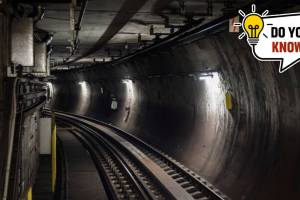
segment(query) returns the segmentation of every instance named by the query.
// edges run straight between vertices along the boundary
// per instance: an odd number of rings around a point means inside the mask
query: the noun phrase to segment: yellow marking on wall
[[[232,110],[233,107],[232,102],[232,98],[231,94],[227,92],[226,94],[225,101],[226,109],[228,110]]]
[[[30,187],[27,194],[27,200],[32,200],[32,187]]]
[[[56,162],[56,129],[55,116],[53,112],[52,114],[52,127],[51,144],[52,149],[51,147],[52,163],[52,176],[51,180],[52,192],[55,192],[56,180],[57,167]]]

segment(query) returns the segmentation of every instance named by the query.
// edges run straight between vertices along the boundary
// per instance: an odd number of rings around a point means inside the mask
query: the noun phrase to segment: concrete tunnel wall
[[[297,199],[300,195],[300,94],[300,68],[299,64],[283,74],[278,74],[279,62],[259,62],[254,59],[246,42],[238,40],[236,34],[229,33],[222,27],[219,32],[187,41],[179,42],[175,45],[139,55],[123,63],[112,65],[100,65],[90,69],[56,73],[57,78],[54,82],[54,94],[53,104],[55,109],[89,116],[115,125],[126,131],[135,135],[172,156],[205,178],[230,197],[238,200]],[[231,112],[225,108],[225,92],[231,93],[235,104]],[[213,77],[205,77],[201,71],[214,70]],[[117,100],[117,109],[111,104]]]

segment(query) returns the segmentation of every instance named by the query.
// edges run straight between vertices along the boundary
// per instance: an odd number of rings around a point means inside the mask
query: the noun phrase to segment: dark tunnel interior
[[[100,193],[108,200],[129,199],[172,199],[229,200],[300,200],[300,59],[294,61],[295,65],[282,73],[283,59],[260,59],[255,50],[256,46],[248,41],[260,42],[267,35],[251,37],[244,26],[247,17],[253,14],[268,22],[274,13],[299,16],[300,7],[297,1],[269,0],[263,1],[233,0],[64,0],[0,0],[0,198],[4,200],[30,200],[47,186],[34,187],[47,181],[48,199],[72,200],[67,194],[80,195],[74,200],[91,199],[85,192],[91,196]],[[123,184],[125,192],[118,188],[119,183]],[[257,28],[248,28],[256,34]],[[123,192],[129,196],[122,198]],[[175,196],[182,191],[182,196]]]
[[[298,66],[283,74],[278,74],[278,67],[276,63],[256,61],[248,50],[246,42],[239,41],[236,34],[227,33],[223,24],[216,29],[205,36],[199,36],[181,41],[177,41],[170,47],[165,47],[135,56],[121,63],[110,65],[100,65],[84,70],[76,70],[55,74],[56,79],[53,83],[54,96],[53,103],[55,109],[84,115],[110,123],[133,134],[167,153],[204,177],[234,199],[285,199],[288,193],[291,200],[299,195],[300,188],[299,175],[300,162],[299,125],[298,121],[300,112],[299,97],[300,72]],[[226,109],[225,98],[228,93],[232,95],[234,107],[230,110]]]

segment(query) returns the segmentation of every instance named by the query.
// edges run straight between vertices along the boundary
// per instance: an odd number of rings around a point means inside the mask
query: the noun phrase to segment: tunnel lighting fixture
[[[53,89],[53,84],[50,82],[45,83],[47,84],[49,91],[48,96],[49,94],[48,98],[52,98],[54,90]]]
[[[53,86],[54,85],[50,82],[48,82],[46,83],[49,88],[52,88]]]
[[[205,76],[207,75],[203,76],[201,75],[200,77],[199,75],[199,80],[205,80],[213,78],[213,77],[214,76],[210,75]]]
[[[132,84],[132,80],[128,79],[123,79],[122,82],[123,83],[127,85],[130,84]]]
[[[126,85],[127,89],[129,92],[130,93],[132,93],[133,89],[133,84],[132,80],[128,79],[124,79],[123,81],[122,79],[122,83]]]
[[[88,96],[88,91],[89,93],[88,86],[88,85],[86,81],[81,81],[77,83],[81,86],[82,95],[85,97]]]
[[[85,81],[82,81],[78,82],[79,85],[84,86],[87,84]]]
[[[207,80],[212,79],[217,76],[218,76],[218,73],[216,72],[209,72],[205,73],[201,73],[198,78],[200,80]]]
[[[78,100],[77,108],[78,112],[82,114],[86,113],[87,109],[89,108],[90,102],[90,96],[91,92],[90,87],[88,82],[84,81],[83,81],[78,82],[78,83],[80,90],[79,89],[80,94]]]
[[[207,108],[210,112],[215,113],[220,112],[217,110],[223,106],[224,106],[224,93],[222,85],[221,78],[218,72],[210,72],[208,73],[206,72],[197,77],[201,80],[203,81],[199,81],[199,85],[201,85],[202,91],[204,95],[201,98],[202,100],[205,99],[204,103],[205,102],[206,102]]]
[[[129,108],[135,99],[134,88],[133,81],[129,79],[124,79],[123,78],[122,83],[126,85],[126,91],[127,89],[126,95],[127,101],[126,105],[127,103],[127,108],[128,106]]]
[[[124,79],[123,81],[122,79],[122,84],[123,82],[126,86],[127,90],[127,94],[131,96],[132,98],[133,94],[133,81],[129,79]]]

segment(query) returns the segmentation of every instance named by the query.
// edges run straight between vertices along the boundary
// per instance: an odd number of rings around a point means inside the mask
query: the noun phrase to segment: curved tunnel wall
[[[254,59],[246,42],[237,40],[237,34],[230,34],[221,27],[218,32],[212,33],[208,36],[179,42],[175,45],[139,55],[123,63],[112,65],[100,65],[89,69],[55,74],[57,78],[54,83],[54,94],[53,104],[55,109],[81,114],[111,123],[135,135],[169,154],[214,184],[226,194],[234,199],[260,200],[273,199],[294,199],[300,195],[300,103],[299,99],[300,73],[299,64],[283,74],[278,73],[279,63],[265,62],[259,62]],[[230,93],[233,97],[234,105],[231,111],[227,110],[224,102],[226,93]],[[214,76],[206,76],[205,71],[211,71]]]

